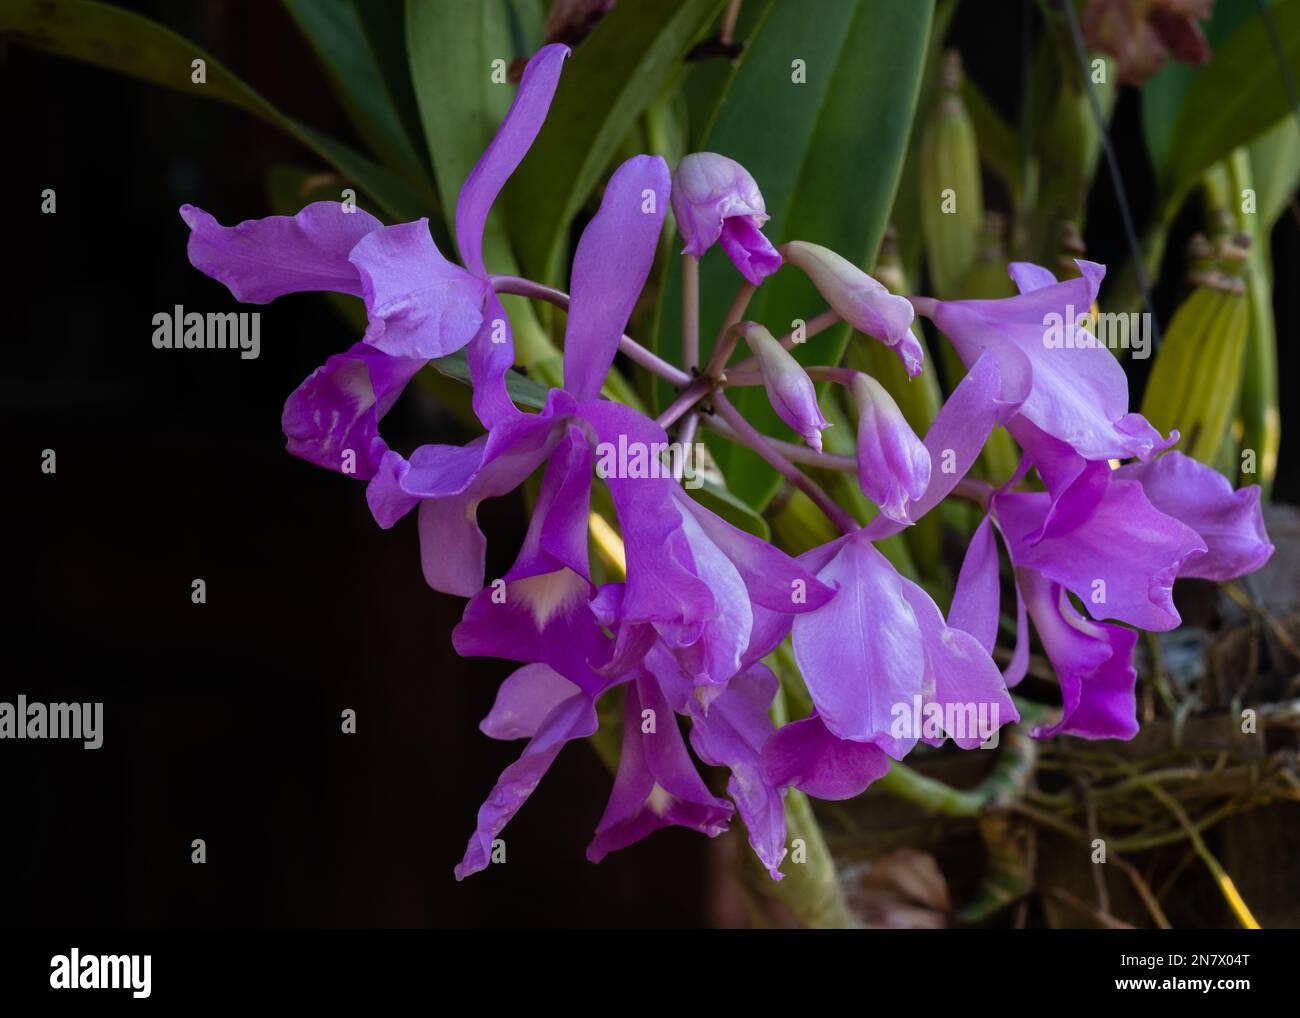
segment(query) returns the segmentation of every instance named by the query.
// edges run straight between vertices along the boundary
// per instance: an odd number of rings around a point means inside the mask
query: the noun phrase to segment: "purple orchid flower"
[[[856,747],[869,743],[894,759],[902,759],[920,741],[941,742],[946,735],[964,749],[977,746],[1002,724],[1019,719],[1004,682],[988,651],[973,636],[948,624],[931,598],[919,586],[900,576],[873,544],[865,531],[858,531],[800,557],[824,583],[837,585],[837,595],[824,607],[793,619],[793,651],[814,704],[817,721],[784,736],[774,752],[783,762],[782,779],[796,773],[816,788],[826,775],[878,770],[875,756]],[[841,766],[821,759],[843,741],[854,765]]]
[[[1174,628],[1180,622],[1171,593],[1177,577],[1234,578],[1259,568],[1273,551],[1263,528],[1258,487],[1235,491],[1218,472],[1174,451],[1155,459],[1118,468],[1103,486],[1067,486],[1058,499],[1040,492],[999,492],[992,498],[991,515],[976,532],[960,576],[949,619],[991,648],[996,629],[999,595],[997,556],[989,524],[994,519],[1006,540],[1016,579],[1018,639],[1007,681],[1012,686],[1024,673],[1027,610],[1062,687],[1063,713],[1057,724],[1041,726],[1031,734],[1040,739],[1062,733],[1088,738],[1132,738],[1137,731],[1133,653],[1137,632],[1101,619],[1113,619],[1156,632]],[[1046,519],[1055,512],[1059,533],[1046,532]],[[1070,599],[1072,593],[1087,610],[1084,616]]]
[[[568,48],[554,44],[538,51],[527,65],[514,101],[498,132],[461,188],[456,211],[456,237],[465,268],[448,261],[429,236],[427,219],[387,227],[362,210],[331,201],[310,204],[293,217],[275,216],[222,228],[210,214],[186,204],[180,214],[190,228],[189,255],[192,265],[226,285],[239,301],[264,304],[288,292],[329,291],[363,298],[369,323],[362,340],[346,352],[329,357],[287,400],[282,421],[290,452],[313,463],[369,481],[389,449],[378,433],[378,423],[411,379],[428,361],[467,347],[476,413],[486,426],[519,413],[505,390],[505,374],[515,358],[508,320],[490,284],[482,253],[484,225],[495,198],[529,149],[546,116]]]
[[[1177,439],[1163,439],[1141,415],[1128,412],[1128,383],[1120,364],[1081,323],[1093,304],[1106,268],[1093,262],[1077,260],[1081,276],[1058,283],[1048,270],[1028,263],[1013,263],[1008,269],[1021,292],[1018,296],[996,300],[945,301],[922,304],[969,368],[984,350],[996,356],[1003,378],[1020,380],[1013,385],[1028,392],[1018,414],[1041,432],[1066,445],[1086,461],[1151,457]],[[1008,427],[1016,435],[1016,421]]]
[[[685,242],[684,253],[698,258],[719,241],[736,268],[749,283],[757,285],[781,266],[781,256],[760,230],[768,219],[763,198],[753,177],[736,161],[715,153],[702,152],[688,155],[681,160],[673,177],[672,205],[680,232]]]
[[[627,582],[594,592],[588,567],[586,533],[593,468],[611,448],[665,449],[668,438],[660,426],[630,408],[597,398],[633,305],[648,275],[664,214],[661,200],[670,180],[662,159],[640,156],[616,170],[574,256],[563,388],[551,391],[542,412],[507,417],[468,446],[423,446],[407,458],[387,449],[366,493],[379,525],[389,527],[418,504],[424,574],[434,588],[471,597],[452,639],[460,655],[505,657],[533,667],[517,671],[508,704],[537,700],[529,709],[531,741],[520,761],[507,770],[482,811],[460,873],[485,866],[491,843],[564,743],[588,733],[591,706],[610,686],[634,680],[628,701],[657,704],[663,697],[640,663],[658,642],[692,685],[707,687],[700,704],[726,701],[729,682],[785,638],[792,615],[824,605],[834,593],[793,560],[768,544],[738,530],[693,501],[667,469],[627,477],[617,470],[604,477],[614,501],[627,552]],[[631,730],[612,803],[591,850],[596,857],[671,821],[717,833],[729,815],[682,766],[686,751],[646,740]],[[479,501],[511,491],[536,469],[544,468],[539,496],[521,552],[503,580],[484,589],[485,541],[474,519]],[[567,682],[559,714],[554,676]],[[714,750],[716,760],[731,755],[726,740]]]

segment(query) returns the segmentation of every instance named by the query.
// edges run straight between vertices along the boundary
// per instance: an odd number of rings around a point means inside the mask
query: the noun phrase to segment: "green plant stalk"
[[[956,295],[975,258],[977,241],[983,217],[983,196],[975,131],[960,94],[960,71],[958,66],[943,72],[948,79],[923,127],[920,155],[920,217],[931,286],[940,299],[951,299]]]
[[[1276,472],[1281,436],[1276,330],[1273,312],[1272,288],[1268,270],[1267,236],[1255,238],[1248,263],[1247,278],[1249,314],[1245,359],[1242,375],[1240,411],[1242,451],[1254,451],[1256,472],[1240,476],[1242,483],[1258,483],[1266,500],[1269,496]]]

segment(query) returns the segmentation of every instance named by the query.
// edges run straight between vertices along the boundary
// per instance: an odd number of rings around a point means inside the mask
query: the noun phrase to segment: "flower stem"
[[[677,397],[656,419],[656,423],[665,428],[669,427],[694,407],[705,396],[714,388],[713,382],[705,378],[697,379]]]
[[[700,348],[699,339],[699,259],[690,254],[682,254],[682,338],[683,364],[688,371],[699,367]]]
[[[628,336],[622,335],[619,341],[619,350],[631,360],[657,376],[677,386],[688,385],[693,381],[692,376],[664,360]],[[521,277],[501,275],[489,276],[489,281],[496,292],[543,300],[567,311],[571,298],[564,292]]]
[[[860,372],[850,368],[827,366],[814,366],[803,369],[813,381],[828,381],[848,386]],[[764,384],[761,373],[747,371],[743,373],[734,370],[727,373],[726,382],[727,386],[748,386]]]
[[[811,338],[841,322],[840,316],[832,309],[828,309],[806,322],[800,337],[796,339],[796,331],[792,330],[781,336],[779,341],[786,350],[790,350]],[[756,358],[750,357],[736,365],[733,370],[737,372],[747,372],[757,369]]]
[[[715,409],[737,434],[741,442],[748,446],[793,485],[803,491],[843,533],[850,533],[859,529],[857,522],[828,495],[819,485],[800,470],[776,448],[768,438],[757,431],[739,411],[729,402],[724,394],[718,391],[713,398]]]
[[[700,413],[692,411],[683,420],[677,434],[677,441],[680,447],[684,448],[690,446],[695,439],[700,419]]]
[[[858,464],[854,457],[824,452],[819,452],[806,446],[771,438],[767,438],[771,446],[791,461],[819,468],[847,472],[857,472]],[[743,440],[727,422],[716,417],[707,419],[708,426],[723,436],[737,443],[744,444]]]

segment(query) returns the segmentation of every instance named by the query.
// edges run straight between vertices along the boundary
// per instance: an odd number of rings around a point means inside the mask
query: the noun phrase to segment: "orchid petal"
[[[455,220],[457,243],[464,265],[480,278],[486,275],[482,252],[484,228],[493,203],[509,178],[527,153],[545,120],[558,82],[564,59],[570,54],[568,47],[556,44],[543,47],[529,60],[510,108],[492,140],[462,186],[458,197]]]
[[[360,240],[384,224],[359,208],[349,213],[338,201],[310,203],[294,216],[274,216],[240,223],[233,227],[222,227],[210,214],[192,205],[182,205],[179,213],[191,231],[186,251],[193,266],[227,286],[238,301],[262,305],[288,292],[323,291],[362,296],[361,280],[347,257]]]
[[[516,762],[505,769],[478,813],[475,832],[471,837],[463,860],[454,870],[458,881],[487,867],[491,862],[492,843],[532,793],[566,742],[591,736],[599,725],[593,702],[581,693],[563,701],[549,714]]]
[[[1191,555],[1182,564],[1178,575],[1220,581],[1232,579],[1257,570],[1268,560],[1274,549],[1267,536],[1260,505],[1260,489],[1256,485],[1234,491],[1228,480],[1215,470],[1175,450],[1147,463],[1126,465],[1115,472],[1115,477],[1140,482],[1145,495],[1158,510],[1179,520],[1196,531],[1208,547],[1205,552]]]
[[[431,359],[444,356],[463,348],[475,335],[483,320],[483,308],[488,289],[487,284],[441,256],[429,233],[427,218],[374,231],[357,243],[348,257],[360,277],[369,322],[363,341],[392,356]]]
[[[891,764],[885,752],[872,743],[838,739],[815,712],[810,718],[785,724],[764,746],[762,757],[768,780],[777,787],[793,786],[813,797],[825,800],[841,800],[853,798],[862,793],[869,785],[889,771]]]
[[[600,391],[633,308],[644,287],[654,258],[671,190],[669,170],[662,158],[642,155],[627,160],[615,171],[605,189],[601,205],[579,240],[573,262],[570,305],[565,335],[564,377],[566,389],[580,401],[594,399]]]

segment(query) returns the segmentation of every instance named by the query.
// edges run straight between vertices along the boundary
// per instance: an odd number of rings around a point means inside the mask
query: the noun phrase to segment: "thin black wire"
[[[1266,0],[1257,0],[1257,4],[1273,49],[1279,68],[1298,126],[1300,126],[1300,98],[1297,94],[1297,86],[1288,63],[1269,4]]]
[[[1161,337],[1144,262],[1125,189],[1103,111],[1089,75],[1087,52],[1072,0],[1061,0],[1071,32],[1080,72],[1100,135],[1109,171],[1119,204],[1123,224],[1137,280],[1152,328],[1153,349],[1159,350]]]

